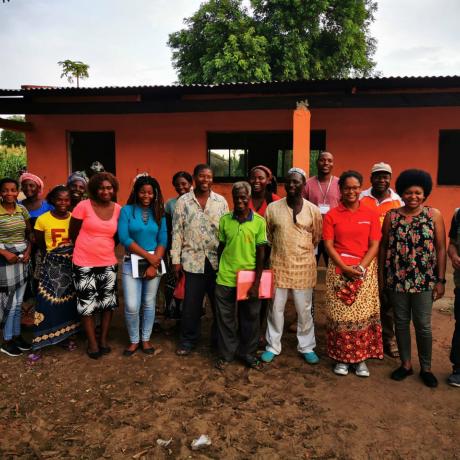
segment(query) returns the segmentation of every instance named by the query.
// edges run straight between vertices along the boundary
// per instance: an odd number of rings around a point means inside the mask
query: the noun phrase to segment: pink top
[[[325,204],[329,205],[331,209],[337,207],[340,201],[340,193],[338,183],[339,179],[335,176],[332,176],[331,180],[319,183],[317,176],[313,176],[307,180],[303,193],[303,197],[312,203],[318,206]]]
[[[115,247],[114,236],[117,231],[117,227],[121,206],[115,203],[113,214],[110,220],[103,220],[98,217],[94,210],[90,199],[80,202],[72,212],[72,217],[82,220],[82,226],[76,241],[73,256],[73,264],[83,267],[101,267],[113,265],[117,263],[114,249]]]

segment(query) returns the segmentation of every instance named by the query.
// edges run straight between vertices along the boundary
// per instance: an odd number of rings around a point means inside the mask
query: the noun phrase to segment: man
[[[188,355],[196,345],[200,337],[201,327],[201,309],[205,293],[207,293],[213,312],[215,312],[214,290],[218,264],[217,251],[219,244],[218,235],[219,221],[222,215],[228,212],[228,206],[224,197],[212,192],[213,173],[208,165],[200,164],[195,167],[193,177],[195,186],[193,190],[180,197],[177,201],[173,218],[171,259],[177,277],[185,276],[185,294],[183,305],[181,326],[180,343],[176,353],[180,356]],[[212,327],[212,342],[217,342],[215,320]]]
[[[234,207],[233,213],[228,213],[221,217],[219,227],[219,253],[221,254],[215,294],[216,300],[216,313],[220,358],[216,363],[216,367],[221,370],[237,356],[249,367],[257,368],[260,364],[256,357],[259,334],[261,302],[258,297],[260,281],[263,270],[266,240],[266,224],[264,218],[252,211],[249,207],[251,195],[251,186],[246,182],[238,182],[233,185],[232,192]],[[255,270],[255,280],[248,292],[248,300],[237,302],[236,297],[237,290],[236,286],[237,274],[239,270]]]
[[[314,351],[316,344],[314,327],[312,315],[312,299],[313,289],[316,283],[317,271],[314,249],[321,239],[322,221],[320,211],[317,206],[302,198],[302,194],[306,181],[306,173],[299,168],[291,168],[288,172],[285,184],[286,198],[270,204],[266,210],[267,235],[272,247],[270,258],[270,263],[274,273],[275,285],[275,291],[273,303],[268,315],[266,337],[267,345],[266,350],[260,357],[265,362],[271,362],[275,356],[281,353],[281,341],[284,323],[284,311],[289,291],[292,293],[298,318],[297,327],[298,350],[308,364],[315,364],[320,360]]]
[[[370,179],[371,187],[362,192],[360,198],[360,203],[365,206],[371,209],[379,215],[380,223],[382,226],[385,215],[389,210],[405,206],[399,195],[390,188],[392,169],[390,165],[382,162],[373,165]],[[391,357],[397,358],[399,355],[395,339],[394,326],[393,310],[386,297],[381,295],[381,318],[384,352]]]
[[[338,178],[332,174],[334,163],[334,156],[329,152],[325,151],[321,152],[317,160],[317,176],[314,176],[307,180],[303,192],[303,197],[312,203],[319,207],[321,215],[324,216],[330,209],[338,206],[340,201],[340,193],[338,185]],[[324,247],[322,239],[319,243],[316,258],[318,264],[322,254],[326,267],[328,264],[329,257]]]
[[[451,259],[454,270],[455,295],[454,306],[455,327],[452,339],[452,345],[450,357],[453,367],[453,373],[448,377],[448,382],[451,386],[460,387],[460,208],[456,210],[456,211],[453,217],[449,235],[449,241],[448,254],[450,259]]]

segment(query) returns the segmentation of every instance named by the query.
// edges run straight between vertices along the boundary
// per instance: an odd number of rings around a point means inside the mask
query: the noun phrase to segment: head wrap
[[[250,169],[249,175],[251,175],[251,173],[257,169],[264,171],[267,176],[268,180],[271,180],[273,177],[273,175],[270,169],[267,167],[263,165],[257,165]]]
[[[287,171],[287,175],[289,175],[293,173],[295,173],[299,174],[304,177],[305,181],[307,178],[306,172],[303,169],[295,167],[292,168]]]
[[[38,196],[41,196],[43,192],[44,186],[42,179],[32,173],[26,172],[20,176],[19,181],[22,186],[23,181],[28,180],[32,181],[33,182],[37,185],[38,191]]]
[[[83,182],[85,185],[86,187],[88,180],[88,179],[85,172],[83,171],[75,171],[68,177],[67,181],[67,185],[69,185],[74,182],[79,181]]]
[[[98,161],[95,161],[91,164],[90,169],[93,173],[96,173],[105,172],[105,169],[102,163]]]

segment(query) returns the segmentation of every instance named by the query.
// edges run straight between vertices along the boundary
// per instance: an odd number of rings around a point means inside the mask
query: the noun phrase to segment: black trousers
[[[206,293],[210,302],[213,314],[213,321],[211,333],[211,344],[217,347],[217,329],[215,319],[215,290],[216,272],[213,268],[210,262],[206,258],[205,265],[205,272],[200,274],[185,272],[185,294],[182,306],[182,318],[181,323],[180,348],[191,349],[196,345],[201,335],[201,317],[203,300]]]
[[[260,324],[260,315],[261,301],[258,299],[236,302],[236,288],[219,285],[216,286],[216,314],[218,334],[218,345],[220,354],[223,359],[227,361],[231,361],[237,356],[245,360],[249,360],[255,356],[258,344]]]
[[[450,359],[452,363],[455,370],[458,371],[460,370],[460,288],[456,287],[454,291],[455,295],[454,307],[455,327],[452,340],[452,346],[450,355]]]

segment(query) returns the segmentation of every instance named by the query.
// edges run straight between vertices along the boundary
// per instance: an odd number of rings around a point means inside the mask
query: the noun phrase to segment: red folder
[[[252,286],[255,280],[255,271],[246,270],[242,270],[237,273],[237,301],[248,300],[248,291]],[[259,287],[259,299],[268,299],[272,298],[273,294],[273,272],[270,270],[264,270],[261,279]]]

